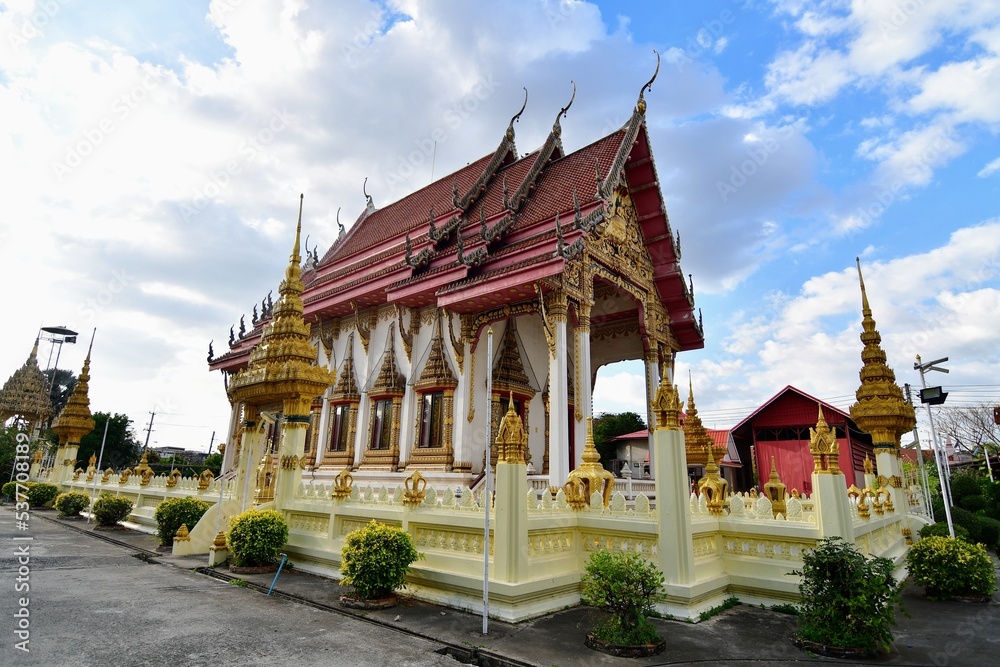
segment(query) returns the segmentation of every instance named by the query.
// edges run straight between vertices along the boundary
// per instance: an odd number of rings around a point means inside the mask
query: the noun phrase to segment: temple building
[[[644,95],[656,75],[641,90],[633,112],[625,126],[569,154],[562,148],[561,124],[574,100],[559,110],[544,145],[522,156],[517,150],[514,127],[525,107],[511,118],[494,151],[388,206],[377,208],[370,195],[358,219],[323,255],[307,251],[305,263],[299,255],[298,236],[278,302],[265,298],[248,331],[243,320],[224,354],[209,357],[209,367],[225,374],[232,410],[225,468],[236,469],[243,428],[263,428],[261,465],[279,466],[281,424],[301,425],[307,432],[295,462],[313,480],[330,480],[345,468],[366,482],[398,480],[417,470],[434,484],[474,485],[484,468],[488,449],[511,402],[527,433],[526,463],[535,488],[564,484],[570,472],[582,465],[594,381],[600,366],[626,360],[645,361],[647,421],[663,367],[671,367],[676,353],[703,347],[704,338],[691,287],[680,267],[680,239],[668,221],[648,135]],[[287,359],[295,359],[297,375],[280,392],[268,374]],[[488,454],[492,464],[498,455],[494,444]]]

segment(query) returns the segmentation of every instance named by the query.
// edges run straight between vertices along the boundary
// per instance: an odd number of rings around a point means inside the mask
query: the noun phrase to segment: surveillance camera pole
[[[942,459],[944,459],[944,464],[947,468],[945,456],[941,451],[940,444],[937,437],[930,404],[925,404],[927,411],[936,463],[950,537],[955,538],[955,532],[950,509],[951,503],[950,483],[946,473],[942,468]],[[935,365],[949,361],[947,357],[921,364],[921,357],[917,355],[914,369],[919,371],[923,390],[927,388],[925,377],[925,372],[934,371],[948,373],[949,370]]]

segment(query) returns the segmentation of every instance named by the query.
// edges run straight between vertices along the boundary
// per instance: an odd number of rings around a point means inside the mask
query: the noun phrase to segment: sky
[[[519,151],[538,148],[576,83],[577,100],[562,124],[566,150],[582,147],[624,124],[660,53],[664,62],[647,100],[647,121],[664,201],[704,318],[706,347],[679,355],[678,372],[691,377],[700,413],[708,427],[728,428],[788,384],[846,409],[859,382],[861,311],[855,257],[860,257],[871,306],[898,382],[920,385],[913,360],[949,357],[950,374],[927,376],[951,392],[948,405],[1000,401],[1000,3],[977,0],[776,0],[604,2],[541,0],[498,3],[410,0],[316,2],[280,0],[151,3],[6,0],[0,7],[0,277],[7,301],[0,333],[0,374],[4,379],[25,361],[40,326],[65,325],[81,333],[77,344],[62,346],[58,367],[79,372],[93,328],[91,409],[129,414],[142,441],[151,411],[157,410],[150,445],[204,450],[224,435],[230,414],[221,376],[206,368],[209,340],[221,355],[233,325],[280,282],[293,235],[299,193],[304,193],[303,232],[322,254],[337,236],[337,211],[348,226],[365,207],[362,183],[381,207],[493,150],[528,88],[529,104],[516,128]],[[629,362],[600,369],[594,393],[594,412],[643,411],[642,366]],[[47,367],[51,345],[42,342],[40,365]]]

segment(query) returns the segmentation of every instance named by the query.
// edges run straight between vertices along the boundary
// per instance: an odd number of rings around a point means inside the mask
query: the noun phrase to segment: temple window
[[[384,450],[390,448],[392,407],[393,403],[392,398],[384,398],[373,401],[372,427],[371,432],[372,434],[369,449],[376,450]]]
[[[331,421],[330,438],[327,451],[336,452],[346,452],[348,448],[349,438],[349,431],[351,404],[347,403],[332,406]]]
[[[442,446],[442,439],[443,431],[442,427],[443,417],[444,391],[422,394],[421,424],[418,447],[423,448],[437,448]]]
[[[435,332],[424,356],[425,360],[420,373],[414,384],[417,395],[417,406],[413,440],[413,446],[409,449],[406,465],[425,470],[438,470],[451,471],[454,464],[453,432],[454,392],[458,383],[443,347],[440,317],[436,324]]]

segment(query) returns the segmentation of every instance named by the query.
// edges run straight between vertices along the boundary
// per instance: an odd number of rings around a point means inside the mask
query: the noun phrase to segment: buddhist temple
[[[269,295],[254,312],[249,331],[243,319],[230,333],[229,351],[208,360],[210,368],[224,373],[233,410],[228,442],[235,443],[261,412],[307,426],[300,463],[313,479],[331,479],[346,468],[358,479],[387,480],[418,470],[432,483],[473,484],[488,458],[495,465],[497,452],[486,443],[512,404],[527,433],[525,461],[538,480],[559,487],[582,462],[594,380],[600,366],[626,360],[645,361],[647,414],[659,383],[661,364],[678,352],[702,348],[704,339],[691,288],[680,267],[680,241],[667,216],[647,129],[645,95],[656,75],[640,91],[633,113],[623,127],[571,153],[563,149],[561,124],[574,100],[558,111],[544,145],[522,155],[515,143],[515,128],[525,107],[512,116],[494,151],[391,204],[377,207],[371,195],[354,223],[323,254],[313,251],[302,264],[295,246],[285,283],[301,284],[301,291],[272,303]],[[283,355],[317,367],[290,415],[288,394],[265,388],[263,359]],[[226,447],[226,468],[238,468],[238,445]],[[303,328],[281,319],[295,309]],[[280,450],[269,424],[266,448]],[[494,330],[492,357],[487,357],[487,328]],[[279,327],[286,333],[284,342],[274,340]],[[487,396],[487,376],[492,376],[492,396]]]

